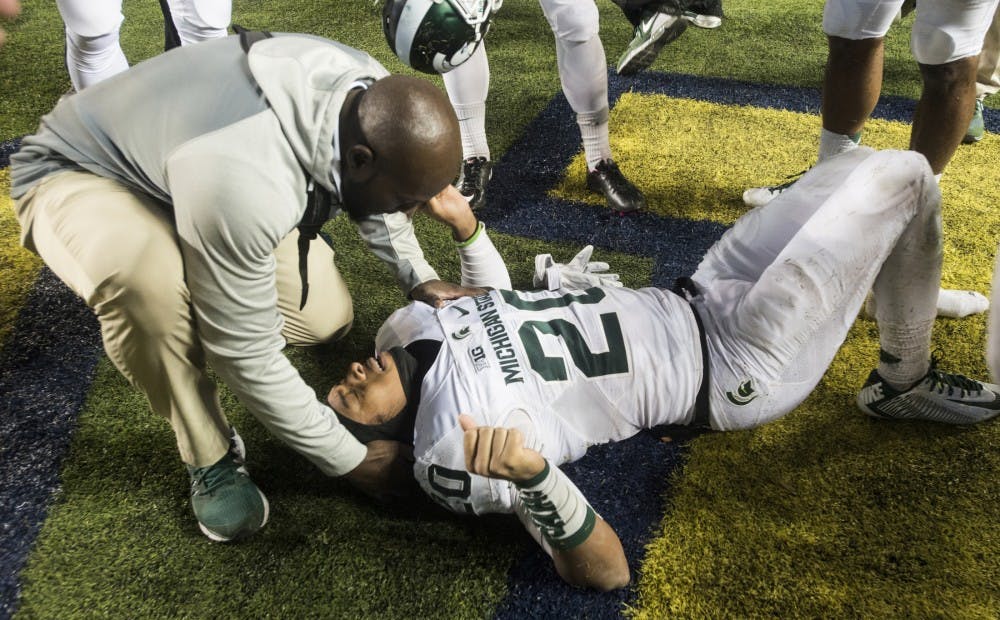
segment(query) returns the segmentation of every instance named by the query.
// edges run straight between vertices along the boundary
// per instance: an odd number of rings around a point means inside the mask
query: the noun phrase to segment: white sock
[[[557,65],[563,91],[576,117],[581,133],[588,169],[593,170],[600,161],[611,158],[611,152],[608,128],[608,104],[607,63],[601,39],[595,34],[587,41],[570,41],[562,37],[556,36]]]
[[[941,288],[939,292],[937,303],[937,317],[960,318],[975,314],[981,314],[988,310],[990,302],[984,295],[975,291],[946,289]],[[869,294],[863,308],[863,315],[869,319],[875,319],[876,303],[873,295]]]
[[[861,136],[860,132],[852,136],[832,132],[824,128],[821,131],[818,161],[823,161],[828,158],[853,149],[859,145]]]
[[[611,158],[611,150],[609,137],[608,108],[604,109],[595,113],[577,113],[577,120],[581,133],[588,170],[593,171],[600,161]]]
[[[463,152],[463,159],[468,159],[474,157],[484,157],[490,160],[490,154],[485,127],[486,102],[473,104],[454,104],[453,106],[459,121]]]
[[[975,314],[985,313],[989,307],[989,300],[977,291],[940,289],[937,304],[937,314],[942,317],[959,318]]]
[[[925,375],[929,368],[928,350],[929,344],[930,324],[920,325],[897,325],[880,323],[878,327],[881,351],[878,372],[882,379],[898,390],[908,389]]]
[[[445,88],[459,121],[463,150],[463,159],[474,157],[483,157],[491,159],[485,130],[486,102],[489,90],[490,70],[484,44],[480,46],[469,59],[451,71],[444,73],[443,78]]]

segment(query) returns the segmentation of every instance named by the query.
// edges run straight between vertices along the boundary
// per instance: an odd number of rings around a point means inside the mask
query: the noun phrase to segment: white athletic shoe
[[[691,23],[693,25],[705,29],[714,29],[720,27],[722,23],[722,18],[714,15],[708,15],[700,14],[690,11],[684,11],[682,15],[684,19]]]
[[[679,15],[658,11],[646,11],[643,15],[641,20],[634,30],[634,36],[619,59],[616,66],[617,74],[626,76],[632,75],[652,64],[663,47],[677,38],[683,33],[689,23]]]
[[[857,398],[858,407],[869,416],[882,419],[934,421],[959,425],[975,424],[989,420],[1000,414],[1000,386],[974,381],[962,375],[945,373],[936,369],[933,360],[930,370],[919,382],[907,390],[899,392],[883,380],[876,370],[872,371]]]
[[[769,186],[756,187],[745,190],[742,196],[745,205],[752,208],[763,206],[767,204],[787,189],[791,187],[807,170],[804,170],[800,172],[786,177],[786,181],[780,184]]]

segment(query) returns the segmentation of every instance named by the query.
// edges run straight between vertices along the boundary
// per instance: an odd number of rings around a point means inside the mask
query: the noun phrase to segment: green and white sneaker
[[[933,361],[930,371],[917,383],[906,391],[897,391],[882,379],[876,370],[872,371],[857,398],[858,407],[868,415],[880,419],[933,421],[959,425],[975,424],[989,420],[1000,414],[1000,386],[975,381],[962,375],[945,373],[936,369]]]
[[[963,143],[970,144],[982,140],[985,132],[983,115],[984,105],[982,100],[977,98],[975,102],[975,110],[966,133],[963,139]]]
[[[617,73],[621,75],[633,75],[639,71],[651,65],[663,47],[679,37],[687,27],[688,21],[683,16],[659,11],[651,11],[643,14],[642,19],[635,28],[633,38],[617,62]]]
[[[191,483],[191,505],[202,532],[212,541],[226,542],[244,538],[254,533],[266,524],[269,514],[268,500],[250,478],[242,462],[242,456],[231,447],[231,451],[213,465],[199,468],[186,465]]]

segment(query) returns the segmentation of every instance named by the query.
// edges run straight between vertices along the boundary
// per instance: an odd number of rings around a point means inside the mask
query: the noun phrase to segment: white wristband
[[[458,246],[458,250],[461,260],[462,286],[484,286],[501,289],[511,289],[511,283],[506,267],[490,238],[486,233],[485,226],[480,222],[473,237]]]

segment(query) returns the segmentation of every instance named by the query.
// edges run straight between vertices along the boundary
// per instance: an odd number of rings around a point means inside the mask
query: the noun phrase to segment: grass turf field
[[[210,545],[198,532],[186,503],[186,480],[169,431],[103,357],[93,317],[34,258],[16,247],[17,228],[6,193],[7,171],[0,171],[0,515],[0,614],[27,617],[615,617],[914,617],[993,618],[1000,614],[1000,538],[994,526],[1000,516],[1000,425],[960,430],[928,424],[886,424],[865,419],[853,406],[853,396],[876,359],[874,323],[860,319],[817,392],[786,419],[754,431],[662,439],[650,434],[595,450],[569,470],[605,518],[620,532],[636,575],[632,589],[609,595],[581,593],[560,583],[543,556],[512,519],[462,520],[425,505],[387,514],[271,439],[225,390],[224,403],[248,444],[254,477],[272,501],[272,521],[256,538],[239,545]],[[717,32],[691,28],[637,79],[611,78],[613,147],[624,171],[648,194],[650,213],[617,220],[584,191],[578,134],[559,88],[549,30],[534,0],[507,0],[489,37],[492,77],[488,130],[498,168],[483,215],[519,286],[529,285],[529,257],[544,251],[566,259],[584,242],[594,242],[629,285],[664,284],[691,271],[703,251],[743,210],[738,194],[747,186],[777,180],[812,163],[818,131],[818,92],[825,56],[818,1],[726,2],[727,19]],[[987,292],[999,227],[998,139],[991,134],[980,144],[960,149],[944,178],[945,284]],[[53,3],[29,1],[0,56],[0,143],[30,132],[69,84],[61,65],[62,29]],[[403,301],[383,266],[372,261],[347,223],[335,220],[328,228],[337,241],[338,261],[355,297],[355,330],[334,348],[289,351],[307,380],[322,394],[350,360],[367,352],[380,320]],[[393,71],[404,71],[380,38],[377,9],[367,2],[236,1],[233,20],[243,26],[317,33],[366,49]],[[907,50],[907,21],[889,34],[884,100],[863,139],[876,147],[904,147],[919,77]],[[948,366],[983,377],[984,319],[939,320],[934,337]],[[162,24],[155,1],[125,2],[124,47],[133,63],[159,51]],[[444,277],[457,278],[457,263],[446,234],[422,220],[417,228],[426,252]],[[602,36],[611,64],[631,33],[616,8],[602,0]],[[998,129],[992,109],[987,127]]]

